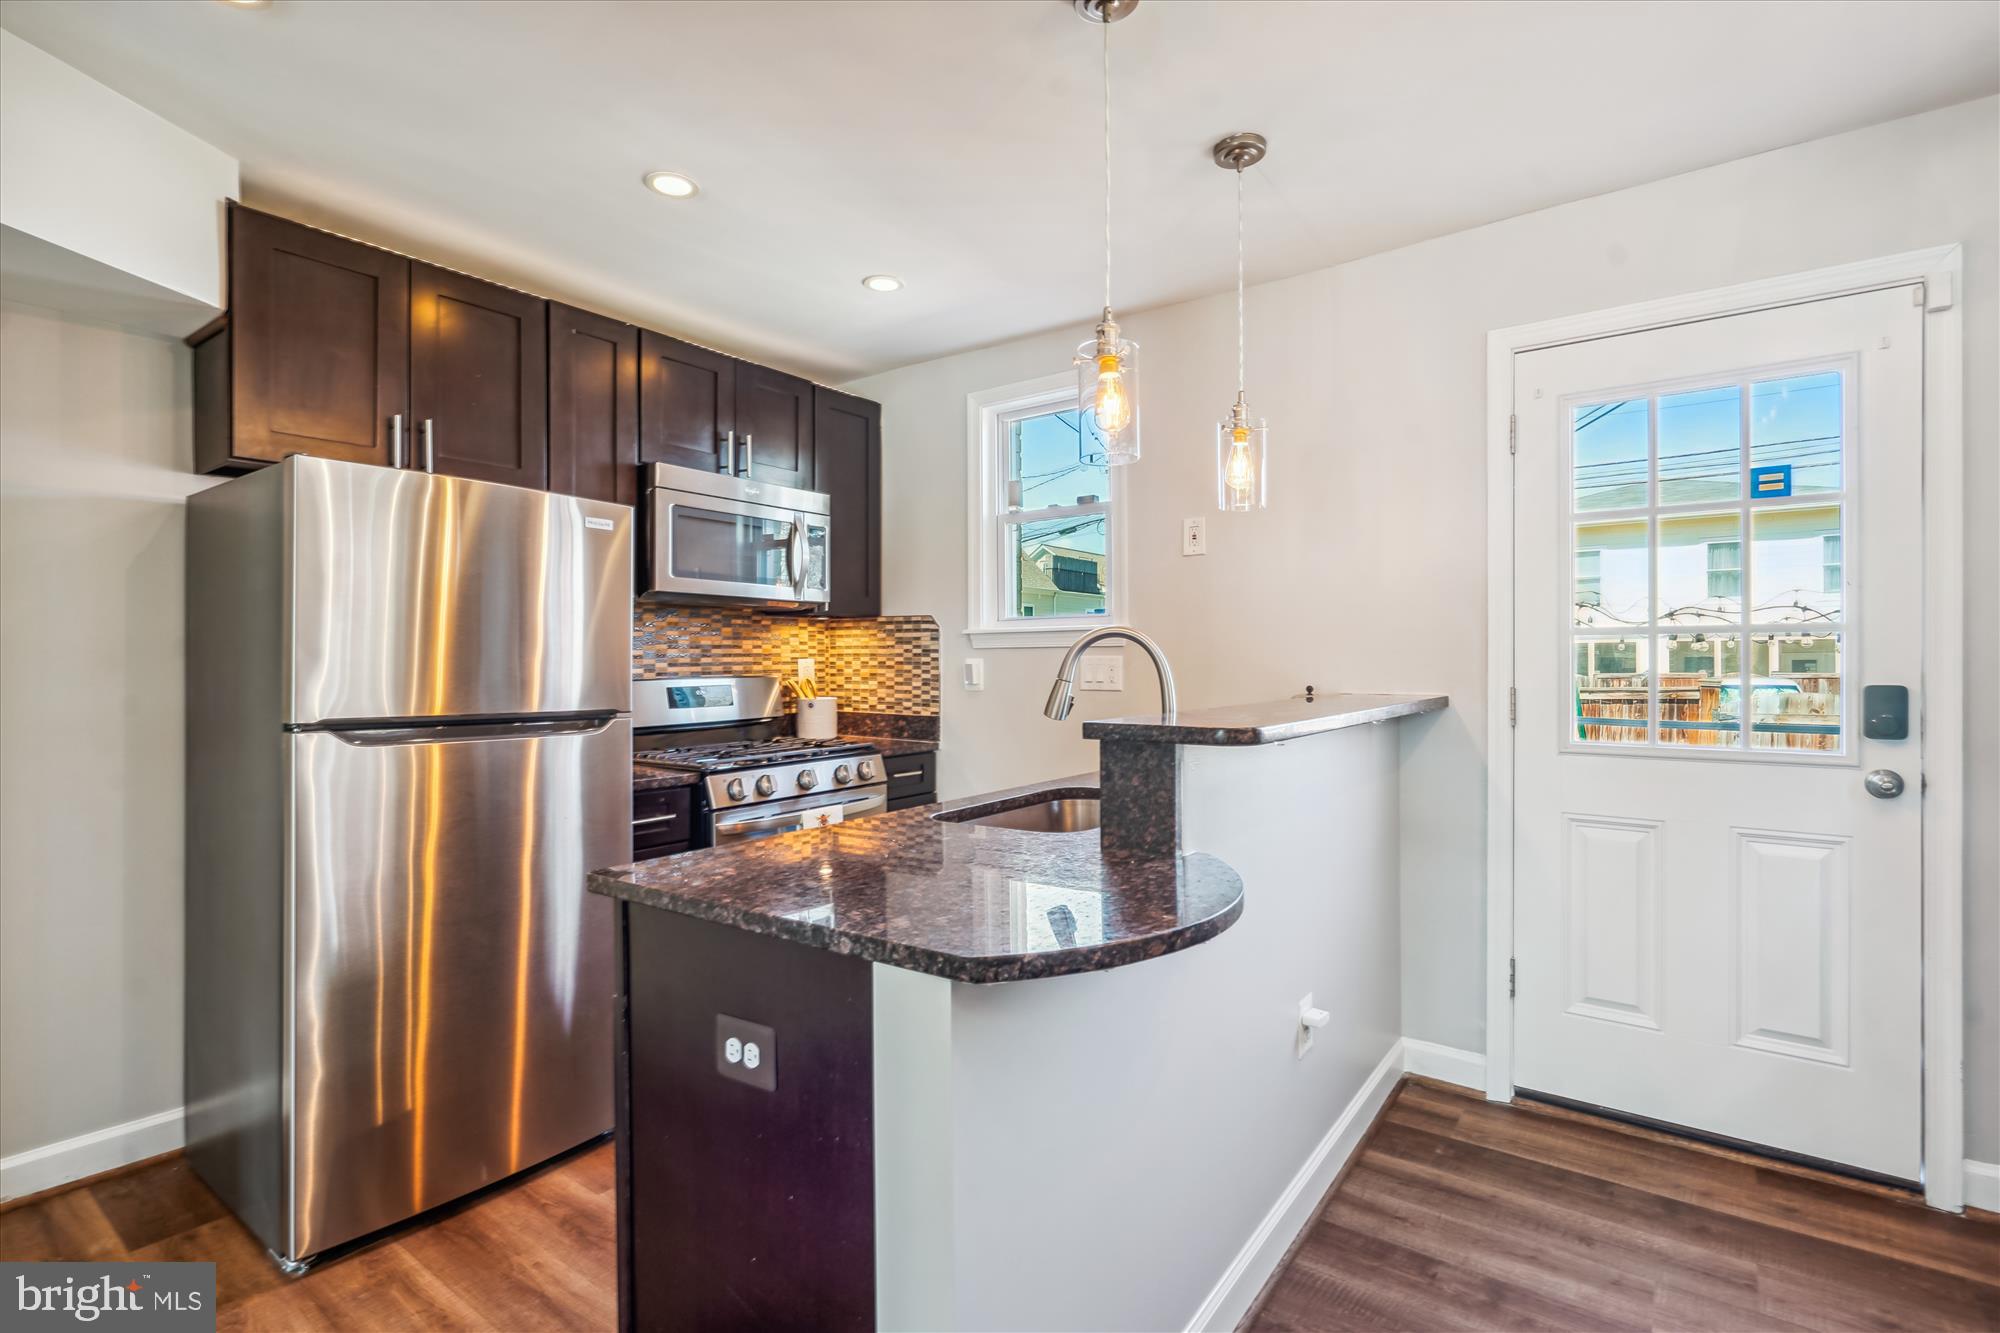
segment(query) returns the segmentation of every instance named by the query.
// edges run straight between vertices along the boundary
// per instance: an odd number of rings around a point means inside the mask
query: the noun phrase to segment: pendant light
[[[1072,0],[1079,17],[1103,26],[1104,152],[1105,194],[1104,221],[1105,253],[1104,307],[1093,337],[1080,344],[1073,363],[1078,375],[1079,409],[1089,415],[1103,441],[1107,464],[1117,466],[1132,463],[1140,457],[1137,345],[1124,337],[1114,318],[1111,301],[1111,105],[1109,26],[1131,14],[1140,0]]]
[[[1216,142],[1211,153],[1216,164],[1235,173],[1237,234],[1237,395],[1226,419],[1217,426],[1217,465],[1218,507],[1225,512],[1265,508],[1267,503],[1267,428],[1263,420],[1250,417],[1245,390],[1245,333],[1243,191],[1243,171],[1265,158],[1268,142],[1259,134],[1241,131]]]

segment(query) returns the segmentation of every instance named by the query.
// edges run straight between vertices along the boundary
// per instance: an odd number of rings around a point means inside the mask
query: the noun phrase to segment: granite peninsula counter
[[[1330,696],[1083,724],[1099,746],[1100,772],[594,873],[589,888],[616,901],[618,976],[619,1311],[623,1330],[744,1323],[825,1329],[1233,1327],[1400,1076],[1399,765],[1402,727],[1458,725],[1439,695]],[[963,822],[967,817],[1063,798],[1101,797],[1101,827],[1067,832]]]

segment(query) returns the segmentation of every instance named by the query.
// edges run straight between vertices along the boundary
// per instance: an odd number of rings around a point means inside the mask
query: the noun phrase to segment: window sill
[[[1046,626],[968,629],[965,634],[973,648],[984,650],[1018,648],[1023,649],[1066,648],[1091,631],[1117,622],[1107,619],[1099,619],[1094,622],[1069,626],[1050,625]]]

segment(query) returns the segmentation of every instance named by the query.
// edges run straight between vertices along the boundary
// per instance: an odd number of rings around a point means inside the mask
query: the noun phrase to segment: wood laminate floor
[[[1250,1326],[1259,1333],[1330,1333],[1337,1330],[1561,1329],[1568,1330],[2000,1330],[2000,1216],[1941,1214],[1902,1194],[1530,1103],[1499,1107],[1462,1091],[1407,1080],[1264,1296]]]
[[[1264,1297],[1251,1326],[1269,1333],[1339,1330],[1551,1329],[1592,1330],[2000,1329],[2000,1217],[1940,1215],[1896,1194],[1551,1109],[1495,1106],[1444,1087],[1406,1081]],[[613,1152],[607,1143],[586,1149],[293,1279],[286,1278],[176,1155],[0,1211],[0,1259],[207,1259],[217,1262],[222,1330],[389,1332],[397,1330],[605,1330],[615,1326]]]

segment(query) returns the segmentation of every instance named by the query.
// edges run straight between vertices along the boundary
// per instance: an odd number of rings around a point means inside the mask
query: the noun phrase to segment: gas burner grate
[[[676,748],[635,751],[634,761],[652,766],[699,772],[717,772],[754,767],[770,766],[843,756],[873,754],[873,747],[863,743],[837,740],[803,740],[793,736],[760,741],[729,742]]]

